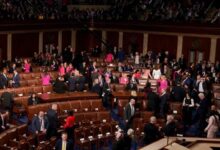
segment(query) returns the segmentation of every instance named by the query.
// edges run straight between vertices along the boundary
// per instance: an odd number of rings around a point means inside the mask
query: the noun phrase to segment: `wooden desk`
[[[53,102],[60,101],[71,100],[78,99],[76,100],[91,99],[98,99],[99,97],[100,96],[96,93],[88,92],[69,92],[61,94],[55,93],[50,93],[52,94],[45,93],[39,96],[41,100],[42,103]]]

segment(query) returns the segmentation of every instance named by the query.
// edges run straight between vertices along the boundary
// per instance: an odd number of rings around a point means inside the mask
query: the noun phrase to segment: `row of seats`
[[[35,149],[37,145],[36,146],[35,136],[28,132],[28,127],[25,123],[24,125],[21,125],[14,128],[9,129],[1,134],[0,135],[0,149],[3,150],[22,150]],[[51,150],[54,146],[56,141],[56,138],[52,137],[48,142],[49,142],[51,147],[50,148]],[[39,139],[39,142],[41,142],[40,134],[37,138]]]
[[[58,102],[58,114],[60,115],[64,115],[66,114],[68,110],[72,110],[76,113],[85,112],[96,112],[105,110],[105,109],[102,104],[102,101],[100,99],[96,99],[90,100],[86,99],[88,100],[78,100],[62,102]],[[44,111],[46,112],[51,106],[51,104],[50,103],[46,103],[44,104],[40,104],[32,106],[28,106],[27,110],[28,114],[29,121],[36,113],[37,115],[39,111]]]
[[[117,123],[113,122],[109,123],[103,123],[99,125],[92,125],[75,129],[74,136],[75,142],[75,146],[81,149],[87,148],[88,149],[100,149],[104,147],[104,146],[108,146],[108,144],[109,140],[113,140],[114,134],[117,130]]]
[[[53,90],[52,85],[46,86],[38,85],[40,86],[29,86],[16,88],[12,88],[4,89],[0,90],[0,95],[2,95],[2,93],[7,92],[9,92],[13,94],[15,98],[16,97],[18,96],[20,97],[24,96],[28,96],[32,93],[34,92],[37,93],[41,94],[43,93],[52,92]]]

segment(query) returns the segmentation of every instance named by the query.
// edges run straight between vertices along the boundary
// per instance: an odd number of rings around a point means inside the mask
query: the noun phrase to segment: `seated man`
[[[66,85],[64,81],[64,77],[60,76],[61,77],[58,77],[54,84],[54,88],[53,86],[54,92],[59,93],[65,93],[66,89]]]
[[[78,91],[82,91],[84,90],[85,82],[85,77],[81,74],[80,73],[78,70],[75,70],[74,73],[74,75],[71,75],[68,80],[69,90],[69,91],[73,91],[77,90]]]
[[[55,150],[73,150],[74,148],[73,144],[69,139],[68,141],[68,137],[67,133],[63,132],[61,136],[61,139],[58,140],[55,145]]]
[[[45,134],[49,126],[48,120],[45,116],[43,111],[40,111],[38,115],[39,116],[34,116],[33,120],[32,118],[31,128],[34,134],[36,134],[36,135],[40,133],[44,133]]]

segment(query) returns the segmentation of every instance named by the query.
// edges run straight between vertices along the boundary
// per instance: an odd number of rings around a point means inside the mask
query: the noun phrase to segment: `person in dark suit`
[[[54,92],[59,93],[65,93],[66,89],[66,85],[64,81],[64,77],[60,76],[61,77],[58,77],[54,84],[53,88]]]
[[[171,92],[171,96],[173,99],[173,101],[178,102],[183,102],[184,96],[185,98],[186,93],[184,89],[181,85],[180,82],[177,82],[177,85],[173,87],[172,91]]]
[[[74,150],[74,147],[72,141],[68,140],[68,136],[67,133],[63,132],[61,136],[61,139],[58,140],[55,145],[55,150]]]
[[[129,129],[131,127],[133,119],[135,112],[135,99],[133,98],[131,98],[129,103],[125,106],[124,113],[124,120],[126,124],[126,129]]]
[[[168,104],[169,96],[165,89],[162,89],[162,92],[160,93],[162,93],[160,97],[160,106],[159,104],[160,110],[160,117],[165,117],[165,115],[167,112],[168,108]]]
[[[193,120],[193,121],[198,122],[198,131],[200,132],[199,134],[201,137],[202,133],[203,135],[202,130],[203,132],[206,126],[206,116],[208,113],[209,107],[209,103],[207,99],[204,94],[205,93],[199,93],[198,96],[200,101],[199,104],[197,104],[198,107],[196,111],[196,116]]]
[[[12,87],[16,88],[19,87],[20,87],[20,77],[17,71],[18,70],[14,70],[13,74],[14,72],[13,76],[12,81]]]
[[[147,108],[148,111],[153,111],[155,115],[156,113],[157,115],[158,111],[159,97],[157,93],[151,90],[149,90],[147,94],[147,101],[148,99]]]
[[[78,70],[75,70],[74,73],[74,75],[71,75],[68,79],[69,91],[73,91],[77,90],[78,91],[82,91],[84,90],[85,82],[85,77],[81,74],[80,73]]]
[[[49,124],[49,127],[47,131],[47,137],[48,139],[53,136],[56,136],[57,134],[58,121],[57,108],[57,104],[52,104],[51,108],[47,111],[47,116]]]
[[[150,117],[150,122],[145,125],[144,128],[144,144],[146,144],[146,145],[151,143],[154,142],[160,138],[160,134],[158,126],[156,125],[157,121],[156,117],[155,116],[151,116],[153,117]]]
[[[110,102],[112,94],[111,88],[110,87],[111,79],[109,78],[105,78],[105,81],[103,85],[102,94],[102,98],[103,106],[106,107],[110,107]]]
[[[8,125],[9,117],[9,112],[8,111],[6,112],[2,112],[4,111],[0,112],[0,133],[5,130],[9,128],[9,123]]]
[[[120,130],[121,131],[117,131],[115,134],[115,141],[112,146],[112,150],[123,150],[123,148],[124,148],[126,143],[124,141],[124,135],[122,131]]]
[[[166,124],[163,128],[162,131],[163,131],[165,136],[176,136],[177,131],[177,127],[176,123],[174,119],[174,116],[172,115],[167,115],[167,120]]]
[[[47,118],[45,116],[43,111],[40,111],[38,115],[39,116],[34,116],[32,120],[31,127],[33,133],[37,135],[38,134],[41,132],[44,133],[46,133],[48,129],[49,125]]]
[[[8,84],[7,70],[6,68],[3,68],[3,70],[1,74],[0,75],[0,88],[2,89],[7,88]]]
[[[93,87],[92,85],[91,91],[96,93],[101,96],[102,88],[99,82],[99,80],[100,79],[96,78],[93,83]]]
[[[13,94],[9,92],[5,91],[7,92],[3,92],[1,96],[1,102],[3,109],[6,109],[10,111],[11,112],[13,107],[14,97],[13,99]]]
[[[32,93],[30,98],[28,98],[28,105],[36,105],[40,103],[40,101],[38,97],[37,98],[36,93]]]

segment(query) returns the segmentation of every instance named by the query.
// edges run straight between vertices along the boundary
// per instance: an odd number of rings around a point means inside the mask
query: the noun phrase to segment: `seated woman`
[[[114,60],[114,57],[112,53],[110,52],[106,55],[105,60],[105,62],[110,63]]]
[[[46,71],[42,74],[41,78],[43,87],[44,86],[46,86],[51,84],[51,78],[47,71]]]
[[[24,61],[23,70],[26,74],[27,73],[31,72],[31,65],[26,58]]]
[[[149,67],[145,68],[147,69],[143,69],[143,73],[141,77],[145,79],[149,79],[150,78],[151,79],[152,78],[151,73],[151,71]]]
[[[165,75],[162,75],[160,79],[161,80],[158,80],[159,87],[158,90],[159,95],[160,94],[164,88],[165,91],[168,87],[168,83],[167,79]]]
[[[129,82],[128,78],[126,73],[122,73],[121,77],[119,79],[119,84],[127,85]]]
[[[36,94],[37,93],[32,93],[30,98],[28,98],[28,105],[36,105],[40,103],[40,101]]]

